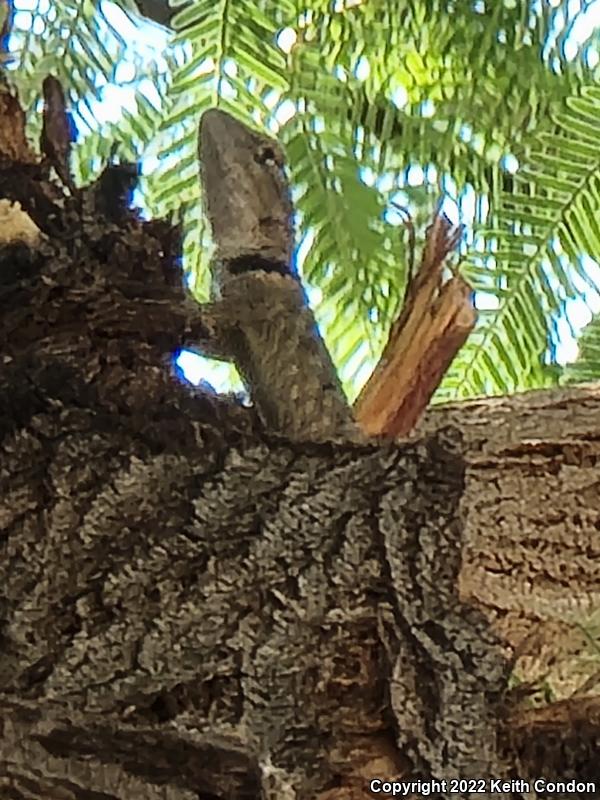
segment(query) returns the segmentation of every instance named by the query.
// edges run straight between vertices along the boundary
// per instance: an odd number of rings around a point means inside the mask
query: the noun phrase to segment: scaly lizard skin
[[[212,109],[204,113],[200,122],[199,151],[205,207],[212,228],[216,249],[212,267],[212,292],[226,312],[227,324],[223,345],[233,359],[266,426],[274,432],[296,440],[338,440],[356,437],[356,426],[330,356],[321,337],[300,281],[292,267],[293,245],[292,207],[281,147],[273,139],[253,131],[222,110]]]

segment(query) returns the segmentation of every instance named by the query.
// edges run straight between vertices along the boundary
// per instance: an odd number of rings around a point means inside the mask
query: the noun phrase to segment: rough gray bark
[[[101,207],[92,187],[78,203],[61,196],[35,173],[6,165],[0,172],[0,194],[23,203],[46,238],[0,246],[0,785],[6,797],[95,799],[348,798],[367,797],[370,777],[529,777],[503,724],[510,662],[473,599],[459,596],[465,518],[473,519],[464,491],[477,493],[471,443],[467,447],[467,473],[455,427],[399,447],[288,441],[264,429],[253,412],[178,383],[169,366],[169,354],[219,315],[213,307],[198,311],[184,296],[177,271],[178,241],[168,225],[124,218],[120,226],[88,210]],[[597,729],[592,724],[582,745],[567,728],[559,758],[543,765],[550,775],[600,778],[593,750]],[[531,474],[538,492],[557,468],[551,458]],[[563,474],[564,492],[578,490],[582,473],[576,468]],[[489,524],[490,551],[495,545],[494,523]],[[586,433],[593,448],[598,433]],[[589,502],[591,525],[597,508]]]
[[[536,392],[508,398],[473,401],[430,410],[414,435],[425,435],[447,424],[460,426],[466,465],[465,491],[461,504],[464,512],[466,545],[460,583],[461,598],[482,608],[509,649],[518,651],[517,671],[531,680],[543,680],[557,698],[567,698],[598,671],[594,658],[581,658],[582,653],[591,652],[589,640],[581,628],[592,613],[600,608],[600,391],[597,385],[569,390]]]

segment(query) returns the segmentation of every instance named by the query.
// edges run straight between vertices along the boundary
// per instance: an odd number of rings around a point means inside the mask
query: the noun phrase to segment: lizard
[[[223,312],[221,316],[226,320],[220,343],[234,361],[262,421],[270,431],[295,440],[340,440],[357,438],[357,429],[330,355],[321,336],[293,261],[294,239],[293,212],[282,147],[270,136],[253,130],[225,111],[214,108],[205,111],[200,120],[198,143],[201,179],[205,210],[212,229],[215,251],[211,266],[211,291]]]

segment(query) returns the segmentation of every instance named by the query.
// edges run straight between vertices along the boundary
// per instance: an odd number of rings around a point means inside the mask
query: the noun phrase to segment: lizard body
[[[292,266],[293,242],[292,207],[282,151],[276,140],[252,130],[225,112],[213,108],[203,114],[200,125],[199,152],[205,205],[216,247],[212,268],[213,293],[226,310],[225,348],[230,352],[264,422],[269,429],[291,439],[328,440],[355,438],[356,432],[351,410],[344,395],[331,358],[321,337],[301,283]]]

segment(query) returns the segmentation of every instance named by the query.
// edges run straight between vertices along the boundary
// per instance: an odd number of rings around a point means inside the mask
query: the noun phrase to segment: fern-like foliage
[[[465,273],[480,296],[487,299],[489,308],[480,311],[479,325],[453,364],[442,387],[441,396],[468,396],[522,390],[541,385],[544,371],[544,357],[551,339],[553,326],[566,301],[580,297],[582,284],[600,290],[583,266],[581,256],[585,254],[596,260],[600,259],[600,229],[598,223],[600,204],[600,152],[597,147],[597,131],[600,120],[600,90],[594,86],[584,86],[579,94],[567,99],[562,109],[554,115],[555,131],[537,134],[528,155],[528,161],[515,177],[513,193],[501,195],[497,216],[498,227],[480,229],[483,253],[471,252]]]
[[[600,316],[596,316],[584,329],[579,340],[579,355],[576,361],[565,369],[562,380],[565,384],[600,380]]]

